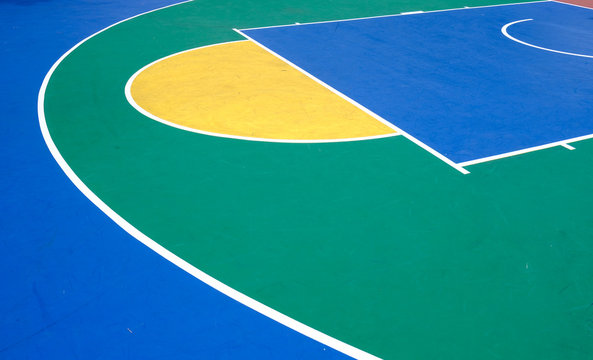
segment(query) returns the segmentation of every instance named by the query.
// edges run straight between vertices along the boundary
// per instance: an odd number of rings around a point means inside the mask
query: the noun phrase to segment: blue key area
[[[571,52],[593,54],[593,10],[554,2],[533,3],[466,9],[398,16],[245,30],[245,34],[327,84],[385,119],[456,163],[462,163],[577,137],[593,134],[593,59],[555,53],[527,46],[511,40],[502,34],[501,29],[505,24],[524,19],[534,19],[509,27],[509,33],[535,45]]]

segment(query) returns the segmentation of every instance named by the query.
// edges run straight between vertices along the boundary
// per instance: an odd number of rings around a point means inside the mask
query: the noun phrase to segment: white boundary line
[[[96,206],[123,229],[142,243],[169,261],[196,278],[229,297],[269,318],[302,334],[314,340],[324,344],[354,358],[374,360],[379,358],[338,340],[299,322],[247,296],[230,287],[201,271],[166,249],[134,227],[109,207],[86,186],[69,166],[59,151],[52,139],[48,128],[44,112],[45,93],[51,77],[56,69],[65,58],[86,41],[103,32],[121,23],[152,12],[192,1],[188,0],[179,3],[159,8],[139,14],[115,23],[85,38],[65,53],[55,62],[46,75],[41,86],[38,97],[38,115],[41,132],[48,148],[55,160],[75,186]]]
[[[185,126],[177,124],[159,117],[149,112],[136,103],[131,93],[131,87],[135,79],[144,71],[155,64],[172,57],[188,52],[200,49],[240,42],[246,42],[249,40],[237,40],[198,47],[172,54],[152,62],[139,70],[130,77],[125,86],[125,95],[128,102],[139,112],[145,116],[164,124],[176,128],[187,131],[206,135],[234,139],[253,141],[281,143],[322,143],[345,142],[358,141],[376,139],[391,137],[401,135],[397,133],[353,138],[331,139],[307,140],[275,139],[268,138],[250,137],[211,132]]]
[[[499,159],[513,156],[553,147],[560,146],[568,145],[568,143],[576,142],[593,138],[593,134],[572,138],[551,143],[542,145],[519,150],[482,158],[460,163],[461,166],[468,166]]]
[[[242,32],[240,29],[232,29],[254,43],[258,45],[267,51],[301,72],[316,82],[328,89],[332,92],[355,106],[361,110],[384,124],[432,154],[449,165],[463,174],[468,174],[469,172],[461,166],[457,164],[443,155],[417,139],[401,129],[352,99],[324,82],[317,78],[298,66]]]
[[[308,25],[328,23],[337,22],[342,22],[364,20],[371,19],[392,17],[434,13],[454,11],[461,10],[466,10],[506,6],[528,4],[550,2],[554,0],[538,0],[536,1],[521,2],[513,3],[509,3],[494,5],[489,5],[472,7],[468,7],[449,9],[425,11],[413,11],[394,14],[374,16],[356,18],[333,20],[320,21],[316,22],[300,23],[297,25]],[[238,29],[239,31],[243,31],[263,29],[282,27],[298,26],[294,24],[287,24],[285,25],[276,25],[260,27]]]
[[[518,20],[504,25],[501,29],[503,35],[511,40],[524,45],[534,48],[550,52],[574,56],[588,58],[593,58],[593,55],[587,55],[567,52],[551,49],[538,46],[519,40],[508,33],[507,29],[512,25],[533,20],[534,19],[524,19],[522,20]]]

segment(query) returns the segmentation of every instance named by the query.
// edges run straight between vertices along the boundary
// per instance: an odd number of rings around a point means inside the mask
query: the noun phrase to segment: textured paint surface
[[[223,139],[182,131],[146,119],[128,104],[122,91],[128,78],[142,66],[165,56],[194,47],[242,39],[230,29],[347,18],[480,4],[459,1],[389,2],[336,1],[329,4],[315,1],[226,3],[201,1],[161,11],[117,26],[83,45],[58,68],[48,88],[46,107],[50,131],[62,154],[83,181],[111,207],[139,229],[186,260],[229,285],[306,324],[375,355],[387,358],[447,359],[587,359],[593,351],[593,262],[593,197],[589,194],[593,176],[593,141],[579,142],[574,151],[556,148],[470,167],[471,174],[464,176],[402,137],[338,144],[276,144]]]
[[[145,69],[136,77],[131,86],[131,94],[136,103],[143,109],[163,120],[194,129],[218,134],[267,139],[308,140],[344,139],[382,135],[395,133],[392,129],[381,123],[258,46],[248,41],[242,41],[198,49],[170,57]]]

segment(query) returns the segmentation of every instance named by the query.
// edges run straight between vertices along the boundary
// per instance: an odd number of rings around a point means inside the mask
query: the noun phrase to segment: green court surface
[[[186,132],[146,118],[127,103],[123,89],[131,75],[152,61],[190,48],[244,39],[232,29],[390,14],[497,4],[489,1],[298,1],[192,1],[135,18],[93,37],[65,58],[53,75],[46,91],[45,112],[51,137],[71,169],[104,202],[137,229],[195,267],[248,296],[315,329],[376,356],[388,359],[591,359],[593,353],[593,140],[574,143],[575,151],[557,147],[466,167],[472,173],[463,175],[402,136],[357,142],[297,144],[244,141]]]

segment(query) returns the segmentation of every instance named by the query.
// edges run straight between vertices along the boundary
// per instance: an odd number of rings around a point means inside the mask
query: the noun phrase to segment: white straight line
[[[241,30],[233,29],[235,31],[280,59],[301,72],[316,82],[320,84],[335,94],[347,101],[361,110],[384,124],[432,154],[457,170],[463,174],[469,174],[469,172],[461,166],[457,164],[443,155],[417,139],[401,129],[370,110],[344,94],[332,87],[280,55],[242,32]]]
[[[426,14],[452,11],[476,9],[507,6],[529,4],[549,2],[554,0],[537,0],[539,1],[520,2],[514,3],[510,3],[494,5],[489,5],[472,7],[468,7],[449,9],[435,10],[427,11],[423,11],[419,13]],[[298,25],[310,25],[327,23],[338,22],[342,22],[363,20],[381,18],[401,16],[405,16],[410,14],[402,13],[394,14],[374,16],[356,18],[333,20],[322,21],[303,23]],[[248,28],[239,29],[239,31],[243,31],[263,29],[282,27],[286,27],[295,26],[295,24],[287,24],[283,25],[276,25],[260,27]]]
[[[418,11],[414,11],[404,12],[400,13],[400,15],[411,15],[424,13],[424,11],[420,11],[422,10]]]
[[[593,58],[593,55],[589,55],[574,53],[567,52],[546,48],[531,44],[517,39],[509,34],[507,30],[511,25],[534,20],[532,19],[524,19],[508,23],[501,28],[501,31],[504,36],[516,42],[527,46],[546,51],[556,53],[574,56],[588,58]]]
[[[377,357],[338,340],[293,319],[241,293],[210,276],[174,254],[138,230],[103,202],[98,196],[93,193],[75,173],[62,156],[52,139],[46,121],[44,110],[45,93],[49,82],[54,72],[63,60],[82,44],[97,35],[123,22],[155,11],[189,2],[193,0],[189,0],[166,6],[139,14],[115,23],[85,38],[65,53],[55,62],[46,75],[41,86],[38,97],[38,113],[40,128],[42,135],[51,154],[64,172],[72,182],[87,198],[125,231],[152,250],[191,275],[225,295],[275,321],[312,339],[335,349],[349,356],[359,359],[377,360]]]
[[[274,139],[233,135],[211,132],[197,129],[185,126],[166,120],[151,113],[139,105],[134,99],[131,93],[131,87],[136,78],[144,71],[155,64],[175,56],[192,51],[216,46],[248,41],[250,40],[240,40],[236,41],[232,41],[203,46],[190,49],[175,53],[154,61],[143,67],[131,76],[124,87],[125,96],[130,105],[143,115],[166,125],[186,131],[212,136],[241,140],[267,142],[280,143],[324,143],[347,142],[367,140],[386,138],[401,135],[397,133],[351,138],[331,139],[307,140],[279,139]]]
[[[567,5],[582,8],[590,10],[593,10],[593,8],[580,5],[570,3],[561,1],[553,0],[549,0],[560,4]]]
[[[537,146],[532,147],[520,150],[514,151],[492,156],[482,158],[459,163],[459,165],[464,166],[468,166],[490,161],[518,155],[526,153],[545,149],[557,146],[562,146],[566,145],[571,146],[567,144],[569,143],[576,142],[593,138],[593,134],[591,134],[582,136],[559,141]]]
[[[566,143],[561,143],[561,147],[562,146],[567,149],[570,150],[574,150],[576,149],[572,146]]]

